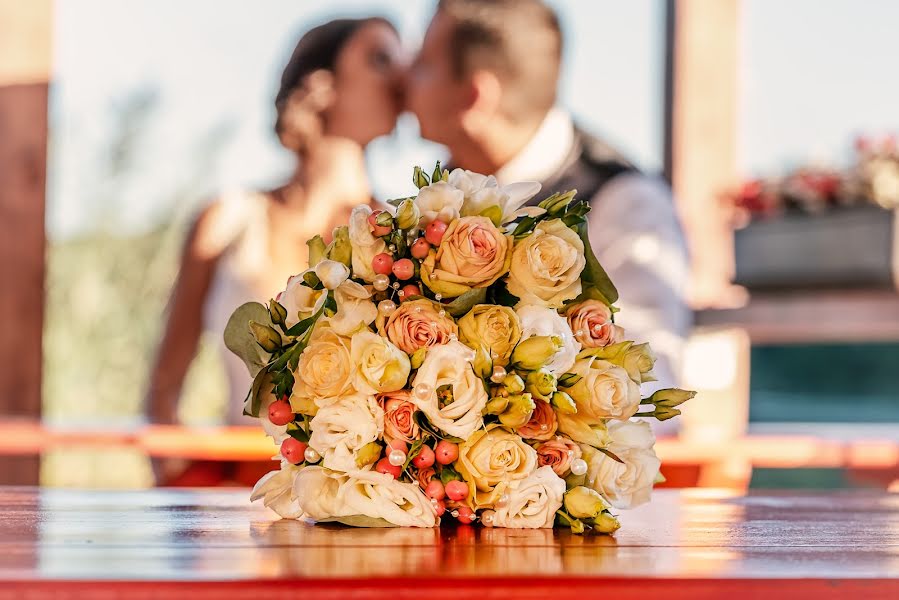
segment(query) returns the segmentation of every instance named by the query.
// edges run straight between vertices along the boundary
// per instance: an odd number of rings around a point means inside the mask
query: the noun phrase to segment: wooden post
[[[666,125],[668,148],[666,160],[691,252],[693,264],[692,300],[696,308],[726,305],[732,302],[732,280],[734,268],[732,233],[727,221],[727,214],[718,201],[721,192],[736,181],[736,148],[738,125],[739,65],[738,57],[740,0],[670,0],[669,5],[669,52],[672,56],[667,95],[670,100]]]
[[[39,420],[41,412],[41,382],[45,257],[45,204],[48,86],[51,64],[51,36],[52,0],[0,0],[0,323],[0,415],[5,419]],[[38,484],[39,463],[37,458],[0,458],[0,484]]]

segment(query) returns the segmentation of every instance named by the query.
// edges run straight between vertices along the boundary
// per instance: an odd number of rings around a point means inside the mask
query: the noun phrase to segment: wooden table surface
[[[0,599],[115,597],[263,598],[296,594],[303,600],[315,598],[591,598],[594,592],[610,598],[739,598],[759,596],[801,598],[899,598],[899,494],[864,492],[737,494],[712,490],[658,490],[651,504],[621,514],[622,528],[615,536],[575,536],[566,531],[490,529],[466,526],[437,529],[356,529],[279,520],[264,508],[249,503],[247,490],[163,490],[112,492],[0,488]]]

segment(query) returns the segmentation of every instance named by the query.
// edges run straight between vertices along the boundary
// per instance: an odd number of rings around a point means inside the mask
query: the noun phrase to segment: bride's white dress
[[[224,249],[216,265],[203,310],[203,326],[215,342],[227,377],[228,393],[225,423],[231,425],[253,425],[252,420],[242,415],[243,403],[252,380],[243,362],[225,347],[222,334],[232,312],[243,303],[250,301],[265,303],[283,289],[287,279],[295,272],[273,273],[269,258],[268,221],[268,200],[263,194],[240,191],[225,194],[220,198],[221,210],[216,225],[215,235]]]

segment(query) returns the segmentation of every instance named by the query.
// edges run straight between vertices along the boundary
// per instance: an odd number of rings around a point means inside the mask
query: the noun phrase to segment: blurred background
[[[899,4],[890,1],[646,0],[631,2],[554,0],[566,40],[560,101],[587,130],[605,136],[646,170],[662,173],[672,184],[693,257],[691,296],[697,324],[685,355],[684,384],[701,392],[685,412],[680,436],[658,443],[670,484],[745,487],[885,487],[899,478],[899,250],[896,209],[899,204],[899,82],[889,75],[898,49]],[[294,165],[273,134],[273,98],[284,63],[302,31],[335,16],[384,15],[396,25],[409,52],[415,52],[435,6],[431,0],[332,0],[328,2],[175,0],[0,0],[0,449],[0,483],[36,482],[54,486],[141,487],[153,484],[147,453],[196,458],[265,456],[256,433],[218,430],[226,402],[222,368],[206,339],[190,371],[178,412],[187,429],[144,429],[143,397],[187,227],[209,201],[229,189],[264,188],[285,179]],[[377,198],[384,199],[410,193],[409,167],[445,157],[445,149],[420,140],[415,118],[404,114],[396,130],[368,148],[368,172]]]

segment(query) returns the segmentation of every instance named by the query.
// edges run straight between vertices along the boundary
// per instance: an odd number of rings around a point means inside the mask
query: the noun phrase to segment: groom
[[[613,148],[575,126],[569,114],[555,105],[561,60],[562,36],[556,14],[540,0],[440,0],[418,55],[408,74],[407,91],[409,107],[418,117],[423,137],[449,147],[452,166],[495,175],[501,184],[532,179],[543,184],[538,200],[554,192],[577,188],[579,197],[590,200],[589,233],[596,255],[620,291],[622,313],[617,321],[637,342],[650,340],[659,357],[655,371],[662,388],[678,384],[679,359],[692,316],[683,299],[688,272],[687,255],[669,189],[664,182],[644,175]]]

